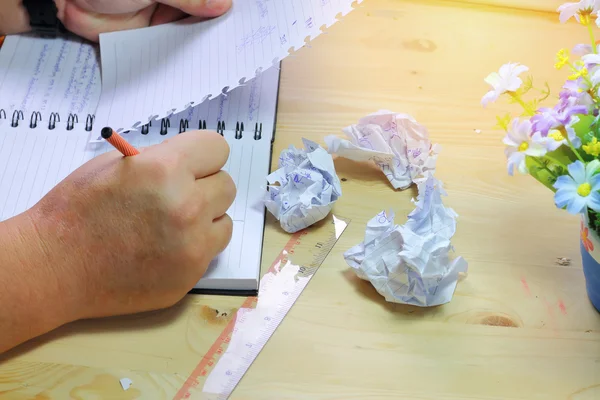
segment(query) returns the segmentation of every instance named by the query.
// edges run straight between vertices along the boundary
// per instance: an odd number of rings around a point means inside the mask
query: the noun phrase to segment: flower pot
[[[600,238],[596,232],[589,228],[588,223],[588,217],[586,213],[582,217],[580,235],[580,248],[587,293],[590,300],[596,310],[600,312]]]

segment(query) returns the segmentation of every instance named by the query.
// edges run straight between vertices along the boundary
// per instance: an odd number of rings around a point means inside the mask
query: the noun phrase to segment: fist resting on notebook
[[[231,6],[231,0],[55,0],[59,17],[67,29],[78,35],[93,41],[97,41],[99,33],[144,27],[175,21],[190,15],[209,18],[217,17],[225,13]],[[0,34],[9,34],[25,32],[29,30],[28,16],[20,0],[7,0],[0,9]]]
[[[222,169],[229,155],[229,146],[220,134],[209,131],[188,131],[157,145],[139,149],[142,154],[125,158],[116,150],[98,156],[77,169],[30,209],[0,226],[0,242],[5,247],[0,255],[0,333],[0,353],[8,348],[73,320],[148,311],[168,307],[182,299],[204,274],[211,260],[227,247],[232,235],[232,222],[226,212],[235,199],[236,189],[232,179]]]

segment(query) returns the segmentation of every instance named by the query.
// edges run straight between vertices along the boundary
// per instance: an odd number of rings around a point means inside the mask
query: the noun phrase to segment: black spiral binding
[[[24,119],[23,112],[19,110],[15,110],[13,113],[13,115],[11,121],[11,127],[17,127],[18,125],[18,121]]]
[[[254,140],[258,140],[262,139],[262,123],[256,123],[255,127],[254,136]]]
[[[54,112],[50,114],[50,116],[48,125],[48,129],[51,130],[55,129],[56,126],[56,122],[60,122],[60,117],[58,113],[54,113]]]
[[[241,126],[239,122],[237,122],[236,125],[235,135],[234,138],[238,140],[242,139],[244,129],[244,125],[242,121]]]
[[[42,113],[39,111],[33,111],[30,116],[29,121],[29,129],[36,129],[43,120]],[[49,115],[47,129],[53,131],[61,120],[59,113],[51,112]],[[12,115],[11,122],[11,127],[15,128],[19,126],[19,121],[24,119],[23,111],[19,110],[15,110]],[[78,114],[70,113],[67,120],[66,129],[70,131],[75,128],[75,124],[79,123]],[[85,125],[85,131],[89,132],[93,130],[95,119],[95,115],[91,114],[87,114]],[[0,109],[0,119],[7,119],[6,111],[4,109]]]
[[[161,124],[160,135],[165,135],[168,133],[168,129],[170,126],[170,119],[168,118],[164,118],[161,120]]]
[[[189,121],[186,119],[181,119],[180,122],[179,129],[179,133],[182,133],[186,131],[189,127]]]
[[[152,125],[152,121],[149,121],[147,124],[143,125],[141,130],[141,134],[146,135],[149,133],[149,127],[153,126]]]
[[[38,120],[41,121],[41,113],[37,112],[33,112],[30,118],[30,123],[29,127],[33,129],[37,127]]]
[[[223,121],[218,121],[217,126],[217,133],[221,134],[222,136],[224,135],[225,127],[225,122]]]

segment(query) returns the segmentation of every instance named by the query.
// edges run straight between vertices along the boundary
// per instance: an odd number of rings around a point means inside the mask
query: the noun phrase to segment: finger
[[[232,238],[233,226],[233,222],[229,215],[225,214],[223,216],[215,220],[209,229],[208,234],[208,242],[210,250],[215,253],[212,254],[213,258],[226,249]]]
[[[154,3],[154,0],[78,0],[74,0],[73,3],[81,9],[100,14],[123,14],[136,12],[148,7]],[[60,9],[59,1],[56,6]]]
[[[159,2],[181,10],[189,15],[201,17],[217,17],[225,13],[231,8],[232,0],[159,0]]]
[[[213,131],[201,130],[203,131],[187,131],[164,141],[156,147],[162,151],[169,151],[177,153],[182,159],[187,169],[194,175],[195,179],[199,179],[214,174],[223,168],[229,156],[229,146],[225,139],[220,135]]]
[[[157,5],[152,5],[141,10],[135,12],[120,14],[103,14],[85,10],[74,3],[68,2],[65,5],[62,21],[67,29],[74,33],[91,41],[98,42],[100,33],[147,27],[149,24]]]
[[[176,8],[160,4],[155,11],[150,22],[150,26],[159,25],[171,22],[177,21],[188,16],[186,13]]]
[[[205,199],[206,203],[206,209],[202,211],[205,212],[213,219],[218,218],[225,214],[235,199],[236,193],[235,183],[228,173],[224,171],[219,171],[218,173],[196,181],[196,189],[199,193],[198,195]]]

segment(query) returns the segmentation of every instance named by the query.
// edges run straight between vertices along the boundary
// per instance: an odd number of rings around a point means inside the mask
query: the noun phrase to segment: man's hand
[[[59,16],[66,28],[77,34],[90,40],[97,41],[99,33],[150,26],[175,21],[189,15],[210,18],[222,15],[231,7],[231,0],[162,0],[158,1],[152,0],[56,0]]]
[[[188,16],[195,16],[209,18],[218,17],[230,9],[232,0],[55,0],[58,11],[58,15],[65,27],[74,33],[92,41],[98,41],[100,33],[145,27],[175,21]],[[27,14],[21,0],[4,0],[0,9],[0,34],[5,35],[26,32],[30,30]]]
[[[0,337],[0,352],[15,345],[73,320],[148,311],[168,307],[181,300],[203,275],[212,259],[228,245],[232,232],[232,220],[225,214],[235,198],[235,186],[229,175],[221,170],[228,158],[229,146],[219,134],[208,131],[189,131],[157,145],[142,149],[140,155],[124,158],[117,150],[98,156],[77,169],[28,211],[0,225],[0,244],[6,249],[0,256]]]

